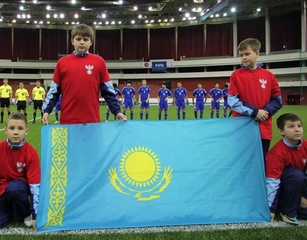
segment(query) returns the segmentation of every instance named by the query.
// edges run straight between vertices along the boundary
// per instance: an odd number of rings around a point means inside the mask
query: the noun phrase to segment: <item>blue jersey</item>
[[[174,96],[178,102],[180,101],[184,101],[184,100],[187,95],[187,91],[186,89],[181,87],[182,88],[179,88],[175,89],[174,94]]]
[[[132,87],[124,87],[122,91],[122,93],[124,97],[125,101],[132,101],[133,97],[135,94],[135,89]]]
[[[160,88],[158,92],[158,97],[160,98],[160,102],[166,101],[165,100],[166,98],[171,96],[171,94],[170,90],[166,88],[167,89]]]
[[[56,111],[60,111],[61,105],[62,95],[60,95],[58,100],[56,104]]]
[[[212,88],[214,89],[211,89],[209,93],[210,95],[214,100],[215,101],[222,97],[223,97],[223,91],[220,89]]]
[[[58,105],[58,103],[61,104],[62,96],[63,95],[60,95],[58,100],[57,103]]]
[[[229,107],[227,100],[228,98],[228,89],[223,89],[224,103],[224,110],[227,110]]]
[[[205,96],[206,98],[207,94],[206,90],[205,90],[201,88],[198,88],[194,90],[193,95],[195,98],[196,96],[196,101],[202,101],[203,103]]]
[[[150,88],[147,86],[141,86],[138,91],[138,93],[141,97],[141,99],[146,100],[150,94],[151,92]]]
[[[222,92],[223,92],[224,102],[226,101],[227,103],[228,93],[228,89],[223,89]]]
[[[122,97],[122,94],[120,90],[119,89],[115,89],[115,93],[117,100],[121,95]]]

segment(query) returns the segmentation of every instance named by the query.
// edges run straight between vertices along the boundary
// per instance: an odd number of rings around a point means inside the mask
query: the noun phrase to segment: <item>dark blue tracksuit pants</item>
[[[281,179],[280,190],[279,205],[281,212],[289,217],[293,217],[297,216],[303,219],[307,219],[307,209],[300,208],[301,202],[301,197],[305,197],[307,200],[307,177],[305,173],[297,169],[293,168],[288,168],[284,170]]]
[[[4,227],[8,224],[10,217],[14,211],[16,217],[19,221],[23,221],[26,217],[30,215],[29,190],[29,185],[23,181],[18,179],[17,179],[10,182],[9,183],[6,189],[5,193],[0,196],[0,228]]]

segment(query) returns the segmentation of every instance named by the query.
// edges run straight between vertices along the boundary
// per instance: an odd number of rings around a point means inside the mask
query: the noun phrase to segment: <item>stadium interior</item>
[[[146,79],[152,90],[152,96],[154,98],[163,81],[167,81],[169,90],[175,89],[179,79],[190,95],[200,81],[208,92],[219,81],[221,89],[229,79],[230,74],[239,67],[240,60],[237,54],[237,46],[239,42],[248,37],[258,38],[263,43],[259,60],[276,75],[280,85],[284,104],[307,104],[306,57],[306,0],[251,0],[247,1],[233,0],[158,0],[140,1],[134,0],[112,1],[48,1],[42,0],[14,1],[0,1],[0,79],[7,78],[14,91],[18,88],[19,81],[25,83],[26,88],[31,89],[39,78],[47,90],[50,85],[55,65],[58,59],[72,52],[73,48],[70,42],[70,31],[76,25],[82,23],[88,24],[94,29],[95,39],[90,51],[105,58],[113,82],[119,83],[120,90],[128,79],[136,89],[141,85],[141,79]],[[161,64],[162,68],[154,69],[156,63]]]

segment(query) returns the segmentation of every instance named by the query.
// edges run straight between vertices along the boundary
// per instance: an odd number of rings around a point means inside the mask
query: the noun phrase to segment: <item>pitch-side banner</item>
[[[257,123],[248,117],[237,118],[171,121],[118,121],[103,123],[72,125],[50,125],[42,127],[42,173],[40,197],[36,224],[39,232],[64,230],[137,227],[179,225],[255,222],[269,222],[270,216],[266,194],[261,142]]]

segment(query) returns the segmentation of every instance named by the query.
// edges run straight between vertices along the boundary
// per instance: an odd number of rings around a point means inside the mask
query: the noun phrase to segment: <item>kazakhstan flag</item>
[[[38,231],[42,232],[64,230],[181,225],[256,222],[269,222],[270,216],[266,194],[264,167],[259,129],[256,121],[246,117],[237,118],[173,121],[118,121],[103,123],[72,125],[45,125],[42,130],[42,173],[40,197],[36,223]]]

